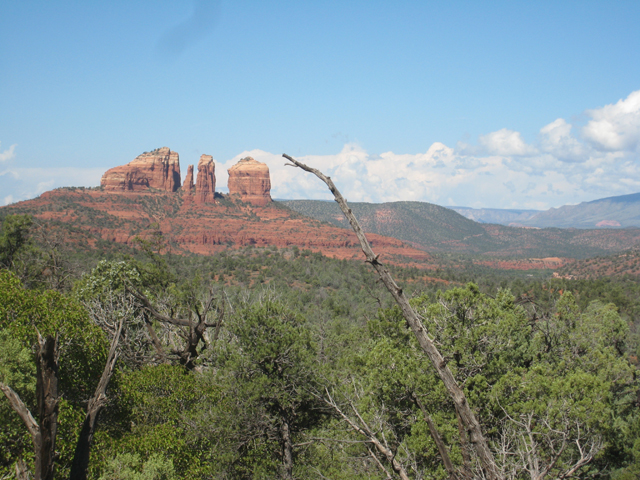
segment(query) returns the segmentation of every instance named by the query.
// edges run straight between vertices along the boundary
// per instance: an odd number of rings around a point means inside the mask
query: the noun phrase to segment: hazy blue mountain
[[[640,193],[610,197],[574,205],[567,205],[556,208],[552,208],[546,211],[484,208],[480,209],[459,206],[447,207],[470,219],[480,223],[489,223],[516,226],[571,228],[591,229],[596,228],[611,228],[640,227]]]
[[[520,224],[542,211],[538,210],[510,209],[482,208],[478,209],[469,207],[449,206],[448,208],[455,211],[460,214],[469,219],[481,223],[488,223],[506,225],[514,223]]]
[[[530,218],[517,222],[525,226],[571,228],[601,228],[640,227],[640,193],[609,197],[588,202],[584,202],[577,205],[567,205],[538,213]]]

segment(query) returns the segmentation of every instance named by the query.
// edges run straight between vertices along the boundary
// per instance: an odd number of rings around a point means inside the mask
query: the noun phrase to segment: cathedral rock
[[[257,161],[251,157],[245,157],[227,171],[229,173],[228,186],[230,196],[239,195],[242,201],[250,203],[259,206],[263,206],[271,202],[270,191],[271,186],[269,170],[267,165]]]
[[[215,165],[213,161],[213,157],[209,155],[201,155],[198,165],[197,181],[195,189],[195,202],[199,204],[210,203],[214,203],[215,191],[215,184],[216,180],[215,175]]]
[[[101,180],[101,186],[107,191],[130,191],[134,192],[145,191],[151,188],[171,192],[175,192],[181,185],[179,158],[178,152],[172,152],[167,146],[150,152],[145,152],[126,165],[115,167],[104,173]]]

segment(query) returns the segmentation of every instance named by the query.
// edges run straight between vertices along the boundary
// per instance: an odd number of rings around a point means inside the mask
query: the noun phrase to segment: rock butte
[[[215,185],[216,181],[215,174],[215,165],[213,161],[213,157],[209,155],[201,155],[198,165],[197,181],[195,189],[195,202],[198,204],[215,203]]]
[[[245,157],[228,170],[229,175],[228,186],[230,195],[239,195],[242,201],[246,202],[259,206],[264,206],[271,202],[270,191],[271,186],[269,170],[267,165],[257,161],[251,157]]]
[[[180,187],[180,169],[178,152],[172,152],[167,146],[140,155],[128,164],[112,168],[103,174],[100,184],[106,192],[147,192],[150,188],[170,192],[176,192]],[[271,183],[268,166],[250,157],[245,157],[228,170],[229,174],[228,186],[230,195],[238,195],[242,201],[258,206],[264,206],[272,202],[270,194]],[[194,165],[189,165],[182,190],[184,200],[188,203],[195,202],[196,204],[215,203],[215,164],[211,155],[201,155],[198,165],[197,179],[194,185]]]
[[[174,193],[181,185],[179,158],[178,152],[172,152],[167,146],[150,152],[145,152],[126,165],[115,167],[104,173],[101,180],[101,186],[107,191],[124,192],[128,191],[133,192],[145,191],[151,188]]]

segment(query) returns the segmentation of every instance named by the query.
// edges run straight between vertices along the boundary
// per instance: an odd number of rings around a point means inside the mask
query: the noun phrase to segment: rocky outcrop
[[[195,188],[193,180],[193,176],[194,166],[192,165],[188,165],[187,173],[185,179],[184,183],[182,187],[183,192],[188,193],[186,194],[191,194],[194,192]]]
[[[270,191],[271,186],[270,179],[269,170],[266,164],[257,161],[251,157],[245,157],[228,170],[229,175],[228,186],[230,196],[239,195],[242,201],[250,203],[259,206],[263,206],[271,202]]]
[[[174,192],[180,187],[181,183],[179,156],[177,152],[172,152],[167,146],[150,152],[146,152],[136,158],[128,164],[110,169],[102,175],[101,186],[107,191],[114,191],[119,192],[130,191],[134,192],[145,191],[151,188],[170,192]]]
[[[209,155],[201,155],[198,165],[198,169],[197,180],[195,190],[195,202],[199,204],[211,203],[215,203],[215,184],[216,180],[215,175],[215,165],[213,161],[213,157]]]

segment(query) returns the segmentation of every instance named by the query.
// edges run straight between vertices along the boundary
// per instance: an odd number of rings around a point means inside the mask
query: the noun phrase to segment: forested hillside
[[[106,251],[84,250],[48,238],[29,216],[7,216],[0,231],[0,383],[3,394],[0,411],[0,477],[28,478],[29,472],[49,478],[136,479],[292,479],[483,478],[475,446],[442,382],[371,266],[361,260],[333,259],[309,249],[247,246],[206,256],[170,253],[161,236]],[[640,289],[637,276],[585,280],[543,279],[517,271],[499,272],[473,264],[467,269],[443,267],[433,271],[389,265],[468,400],[495,459],[497,478],[636,478],[640,472],[640,426],[637,371],[639,349]]]
[[[423,202],[394,202],[378,204],[353,202],[349,204],[361,223],[364,230],[376,234],[394,237],[430,252],[457,252],[477,255],[482,254],[493,257],[556,257],[583,258],[632,248],[640,242],[640,229],[617,229],[585,230],[550,228],[543,229],[514,227],[492,224],[481,224],[464,217],[450,209]],[[349,224],[335,203],[315,200],[288,200],[280,202],[303,215],[349,229]]]

